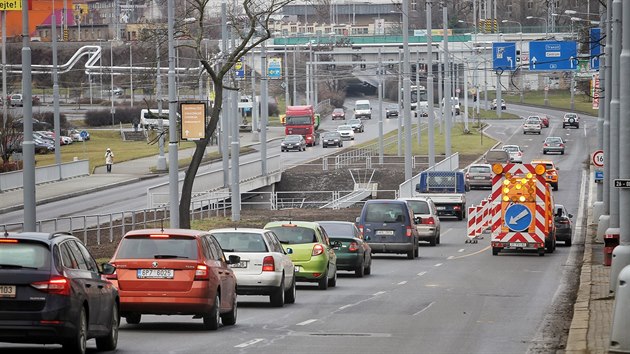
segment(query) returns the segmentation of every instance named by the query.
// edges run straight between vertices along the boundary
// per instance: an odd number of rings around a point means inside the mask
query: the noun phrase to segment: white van
[[[162,123],[165,128],[169,127],[169,109],[162,109],[161,113],[158,117],[158,109],[142,109],[141,112],[140,122],[140,126],[145,129],[154,129],[158,128],[160,118],[162,119]],[[179,120],[179,113],[177,116],[177,120]]]
[[[460,111],[461,111],[460,107],[459,98],[457,97],[451,97],[451,108],[455,115],[460,115]],[[445,108],[445,98],[443,98],[442,101],[442,107]]]
[[[354,114],[354,118],[362,119],[361,118],[371,119],[372,111],[371,105],[369,101],[370,100],[357,100],[355,103]]]

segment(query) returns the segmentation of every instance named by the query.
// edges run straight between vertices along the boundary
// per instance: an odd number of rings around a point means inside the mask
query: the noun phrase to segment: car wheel
[[[558,183],[554,183],[556,184],[552,184],[553,190],[556,191],[558,190]]]
[[[333,277],[334,278],[329,279],[328,282],[328,286],[331,287],[336,287],[337,279],[337,271],[335,267],[335,271]]]
[[[328,288],[328,278],[325,274],[321,279],[318,280],[318,289],[321,290],[327,290]],[[326,273],[327,274],[327,270],[328,271],[327,269]]]
[[[283,307],[284,305],[284,297],[285,293],[284,288],[284,280],[282,280],[280,286],[276,289],[273,292],[270,296],[270,301],[272,306],[277,307]],[[284,275],[283,273],[283,277],[284,279]]]
[[[436,243],[439,244],[440,244],[440,240],[441,242],[440,237],[439,231],[438,230],[438,235],[436,239]]]
[[[236,324],[238,308],[237,303],[236,293],[234,293],[232,308],[229,312],[222,315],[220,315],[222,323],[227,326],[231,326]]]
[[[126,316],[125,317],[126,323],[129,324],[139,324],[141,321],[141,314],[137,313],[133,313]]]
[[[204,328],[210,330],[217,330],[219,326],[220,314],[220,299],[217,293],[214,300],[214,304],[210,312],[203,315],[203,320]]]
[[[77,324],[77,331],[75,334],[74,338],[69,339],[68,341],[63,344],[63,347],[66,352],[76,353],[81,354],[85,354],[86,350],[87,332],[87,317],[86,312],[84,307],[82,307],[79,316],[79,320]]]
[[[96,345],[98,350],[103,351],[111,351],[116,349],[117,345],[118,338],[119,320],[118,306],[115,302],[112,307],[111,321],[111,327],[108,335],[104,337],[96,338]]]
[[[565,246],[570,247],[572,244],[571,236],[569,234],[569,238],[565,241]]]
[[[429,244],[431,247],[435,247],[437,243],[437,239],[436,237],[432,237],[429,241]]]
[[[579,124],[577,124],[576,127],[576,129],[579,129]]]
[[[545,150],[543,150],[543,154],[546,155],[547,153],[547,151]]]
[[[552,253],[554,252],[553,241],[553,240],[548,241],[550,242],[545,242],[545,248],[547,253]]]
[[[295,275],[294,275],[290,289],[287,290],[284,295],[286,304],[291,304],[295,303],[296,297],[296,286]]]
[[[407,259],[414,259],[415,257],[415,248],[407,252]]]
[[[545,255],[545,250],[546,249],[542,248],[538,250],[538,255],[542,257],[543,256]]]
[[[418,241],[416,241],[416,246],[414,250],[414,258],[418,258],[419,256],[419,248]]]
[[[560,155],[564,155],[564,151],[559,152],[562,154]]]
[[[355,275],[356,277],[361,278],[364,276],[365,272],[365,268],[363,263],[365,262],[365,259],[364,262],[363,261],[360,265],[359,264],[355,270]]]
[[[499,254],[500,248],[498,247],[492,247],[492,255],[495,256]]]
[[[364,271],[365,276],[366,275],[370,275],[371,273],[371,262],[372,264],[371,257],[367,266]]]

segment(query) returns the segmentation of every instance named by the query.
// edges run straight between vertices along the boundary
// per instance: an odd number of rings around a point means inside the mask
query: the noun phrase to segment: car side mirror
[[[568,214],[569,219],[570,218],[573,218],[573,215],[572,214]]]
[[[291,248],[286,248],[285,251],[285,253],[291,255],[289,254],[293,254],[293,249]]]
[[[102,271],[101,272],[102,274],[107,275],[111,275],[115,273],[116,269],[117,268],[113,265],[109,263],[103,263],[101,266]]]
[[[240,262],[241,257],[237,255],[229,255],[228,259],[227,264],[236,264]]]

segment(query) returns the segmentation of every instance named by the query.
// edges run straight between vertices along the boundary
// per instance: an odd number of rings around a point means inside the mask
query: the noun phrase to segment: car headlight
[[[282,146],[286,146],[286,143],[282,142],[281,145]]]

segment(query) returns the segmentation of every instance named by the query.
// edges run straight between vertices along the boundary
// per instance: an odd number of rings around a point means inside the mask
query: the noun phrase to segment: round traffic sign
[[[604,154],[603,150],[598,150],[594,152],[592,156],[592,163],[597,167],[603,167],[604,165]]]
[[[460,88],[456,88],[456,93],[459,94],[460,92]]]
[[[508,207],[505,211],[504,216],[504,223],[506,227],[513,231],[523,231],[527,229],[530,225],[533,218],[532,213],[528,207],[522,204],[513,204]]]

